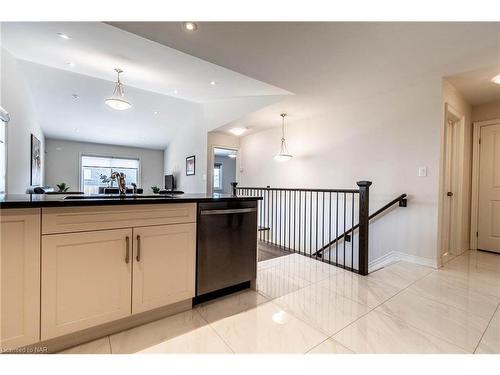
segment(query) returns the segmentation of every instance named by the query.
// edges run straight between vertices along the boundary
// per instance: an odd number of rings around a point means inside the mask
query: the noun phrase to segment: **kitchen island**
[[[0,213],[2,276],[2,338],[0,347],[4,350],[56,351],[192,308],[193,303],[231,292],[234,288],[255,287],[256,271],[257,202],[259,197],[220,195],[138,195],[134,196],[102,195],[97,196],[45,194],[41,195],[0,195]]]

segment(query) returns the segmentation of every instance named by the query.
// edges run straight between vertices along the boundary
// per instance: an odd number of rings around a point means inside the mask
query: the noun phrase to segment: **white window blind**
[[[111,157],[85,155],[81,155],[81,190],[86,194],[97,194],[102,191],[104,187],[117,187],[116,183],[112,181],[108,181],[103,177],[106,176],[109,180],[109,178],[113,172],[120,172],[125,174],[126,185],[130,187],[133,182],[140,187],[140,173],[140,160],[135,158]]]

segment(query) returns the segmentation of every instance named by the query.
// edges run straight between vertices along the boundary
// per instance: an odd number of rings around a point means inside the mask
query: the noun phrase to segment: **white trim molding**
[[[376,271],[389,265],[400,261],[404,261],[436,269],[438,268],[438,263],[436,259],[431,259],[417,256],[397,251],[391,251],[383,256],[369,262],[369,273]]]

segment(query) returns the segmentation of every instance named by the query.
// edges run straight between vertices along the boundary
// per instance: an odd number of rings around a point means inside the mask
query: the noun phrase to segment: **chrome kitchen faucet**
[[[125,179],[126,175],[123,173],[117,172],[113,172],[111,175],[111,179],[116,179],[119,190],[120,195],[125,195],[126,193],[126,186]]]

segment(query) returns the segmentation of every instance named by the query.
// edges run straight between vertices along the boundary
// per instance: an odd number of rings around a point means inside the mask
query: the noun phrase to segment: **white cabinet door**
[[[127,229],[107,230],[42,236],[42,279],[41,338],[45,340],[125,317],[131,315],[132,245],[132,229]]]
[[[478,227],[478,249],[492,251],[500,253],[500,124],[482,127],[481,132],[479,183],[479,204]]]
[[[1,266],[1,326],[0,349],[10,349],[31,344],[39,341],[40,318],[40,209],[5,209],[0,211],[0,244]]]
[[[134,240],[132,310],[134,314],[188,299],[195,296],[195,265],[196,253],[195,242],[196,236],[195,223],[181,224],[133,228]]]

